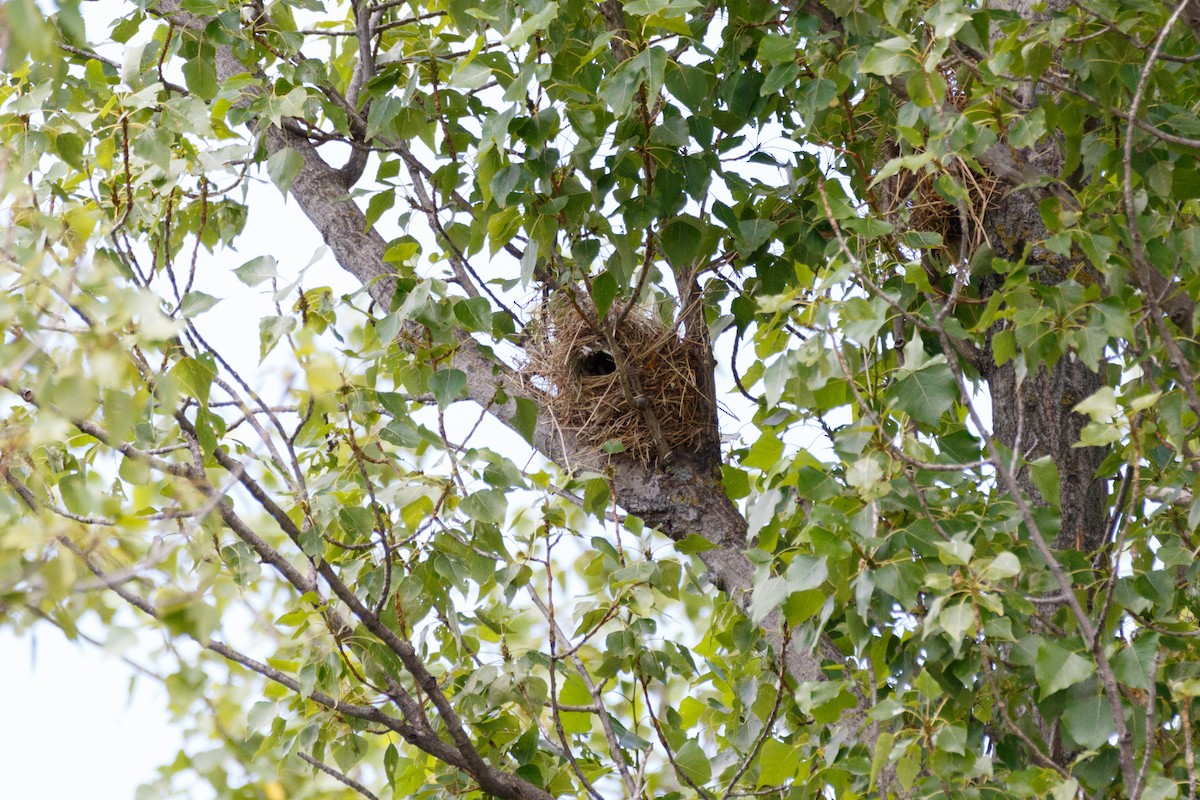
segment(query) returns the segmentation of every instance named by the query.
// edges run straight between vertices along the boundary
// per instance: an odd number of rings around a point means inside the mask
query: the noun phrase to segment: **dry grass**
[[[960,243],[964,243],[970,253],[984,242],[983,219],[992,198],[1003,190],[1001,181],[989,174],[976,174],[960,156],[952,155],[948,163],[930,165],[918,172],[901,171],[884,182],[886,203],[883,211],[887,218],[901,221],[908,229],[940,234],[945,250],[957,250]],[[945,197],[936,186],[937,179],[944,174],[963,188],[968,198],[961,212],[959,202]],[[947,73],[947,103],[961,111],[968,105],[968,99],[952,73]],[[893,141],[888,149],[895,150],[896,145]]]
[[[974,251],[984,240],[982,221],[991,200],[1001,188],[1000,181],[992,176],[976,174],[959,156],[955,155],[948,166],[943,166],[940,171],[926,170],[919,173],[901,173],[895,176],[895,187],[885,212],[888,217],[907,218],[907,227],[912,230],[936,233],[941,236],[944,247],[956,249],[965,237],[968,251]],[[968,198],[961,212],[958,203],[947,199],[937,188],[935,184],[940,174],[947,174],[964,188]]]
[[[623,358],[613,359],[604,331],[599,328],[591,305],[558,297],[545,305],[528,350],[527,374],[541,378],[546,396],[544,406],[560,429],[575,438],[587,461],[593,461],[608,441],[619,440],[627,454],[648,465],[661,455],[647,413],[629,402],[616,362],[623,359],[631,387],[641,386],[641,396],[656,420],[664,445],[669,452],[695,449],[701,445],[711,410],[695,379],[703,359],[698,347],[638,308],[630,311],[613,335]]]

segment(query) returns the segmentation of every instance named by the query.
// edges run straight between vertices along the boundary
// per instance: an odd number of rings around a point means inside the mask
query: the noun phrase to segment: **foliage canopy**
[[[1131,0],[846,0],[416,1],[105,1],[103,23],[80,0],[4,4],[4,80],[0,90],[0,173],[6,229],[0,254],[0,623],[21,629],[45,623],[118,649],[133,636],[181,715],[201,714],[187,748],[149,791],[168,797],[192,774],[222,797],[782,797],[1196,797],[1194,698],[1200,694],[1196,577],[1200,208],[1200,4]],[[255,369],[221,352],[222,307],[204,273],[231,269],[234,246],[281,234],[255,215],[251,182],[267,179],[299,207],[327,242],[332,256],[300,274],[262,252],[231,271],[263,304]],[[564,403],[632,419],[595,439],[555,418]],[[326,285],[336,264],[362,287],[345,294]],[[562,358],[554,376],[537,370],[548,340]]]

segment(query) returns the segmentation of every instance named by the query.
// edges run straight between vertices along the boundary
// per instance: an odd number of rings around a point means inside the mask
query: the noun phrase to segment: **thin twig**
[[[779,651],[779,664],[777,672],[778,682],[775,701],[762,730],[755,742],[730,780],[725,791],[721,796],[721,800],[728,800],[732,793],[737,783],[757,758],[763,745],[773,732],[774,724],[780,712],[785,692],[787,675],[786,664],[788,650],[790,646],[791,628],[784,622],[782,641]]]
[[[360,784],[343,773],[302,751],[298,751],[297,754],[299,758],[370,800],[378,800],[377,796]]]
[[[1161,650],[1156,650],[1153,656],[1150,670],[1148,671],[1149,683],[1145,719],[1145,744],[1142,764],[1138,774],[1134,789],[1131,795],[1133,800],[1139,800],[1145,788],[1147,775],[1153,758],[1153,753],[1157,740],[1157,732],[1155,722],[1157,675],[1161,654]]]
[[[1198,783],[1193,745],[1193,733],[1190,721],[1190,707],[1193,697],[1183,696],[1179,705],[1179,711],[1181,723],[1181,730],[1184,739],[1185,761],[1188,777],[1188,800],[1196,800]]]

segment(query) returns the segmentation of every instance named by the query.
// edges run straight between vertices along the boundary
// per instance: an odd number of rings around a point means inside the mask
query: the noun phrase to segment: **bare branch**
[[[377,796],[356,781],[330,766],[301,751],[297,753],[299,758],[358,793],[371,800],[378,800]]]

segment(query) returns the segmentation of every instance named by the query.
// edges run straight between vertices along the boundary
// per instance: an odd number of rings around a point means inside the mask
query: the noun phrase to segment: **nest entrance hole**
[[[604,350],[594,350],[583,355],[578,362],[578,371],[581,376],[594,377],[609,375],[616,372],[616,363],[612,354]]]

